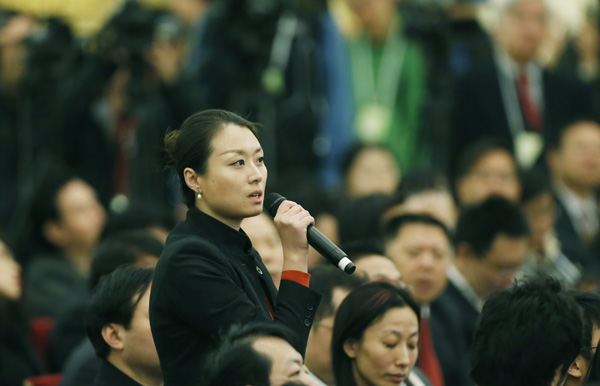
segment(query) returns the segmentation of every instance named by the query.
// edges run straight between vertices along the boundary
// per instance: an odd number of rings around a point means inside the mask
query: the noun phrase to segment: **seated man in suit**
[[[472,72],[459,82],[456,89],[456,101],[451,153],[453,161],[465,145],[481,137],[493,136],[501,138],[515,145],[515,152],[521,164],[528,164],[540,155],[544,140],[551,130],[550,124],[561,121],[575,114],[584,114],[593,111],[593,99],[590,91],[584,85],[545,70],[535,61],[538,51],[546,36],[549,20],[548,0],[507,0],[494,2],[496,19],[492,26],[491,35],[495,48],[492,63]]]
[[[431,304],[432,322],[436,352],[439,358],[447,385],[468,385],[469,360],[468,354],[476,324],[484,302],[492,292],[510,286],[519,270],[528,250],[529,227],[525,215],[519,206],[501,197],[489,197],[488,199],[477,205],[465,208],[459,218],[454,238],[455,246],[455,263],[448,268],[448,284],[442,295]],[[447,340],[439,337],[454,337],[452,344]]]
[[[384,226],[383,235],[385,254],[393,260],[407,285],[413,289],[413,297],[422,307],[419,347],[419,360],[418,365],[434,386],[444,385],[443,374],[434,347],[430,324],[430,305],[443,291],[447,282],[446,271],[450,263],[451,255],[451,242],[448,230],[440,221],[428,215],[418,214],[402,214],[388,221]]]
[[[581,311],[575,299],[563,290],[558,280],[547,278],[530,280],[492,294],[485,303],[475,332],[471,355],[472,363],[471,377],[477,386],[563,386],[570,366],[580,352],[583,344],[582,336],[583,330]]]
[[[590,119],[580,119],[564,126],[562,130],[554,136],[549,144],[547,159],[552,174],[558,214],[556,225],[556,232],[559,240],[564,247],[577,249],[587,247],[597,234],[600,228],[596,190],[600,185],[600,124]]]
[[[132,386],[136,385],[153,386],[163,386],[163,379],[158,356],[151,333],[149,318],[149,301],[153,270],[152,268],[124,267],[119,268],[99,282],[86,310],[86,326],[89,337],[96,351],[97,356],[104,359],[96,380],[96,386]]]

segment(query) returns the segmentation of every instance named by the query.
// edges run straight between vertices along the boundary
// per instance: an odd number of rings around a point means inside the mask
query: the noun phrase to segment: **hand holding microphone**
[[[308,243],[324,257],[333,264],[348,274],[352,274],[356,268],[344,252],[319,231],[312,223],[312,217],[309,216],[311,221],[307,221],[307,237]],[[272,217],[276,216],[279,207],[286,199],[286,198],[276,193],[270,193],[265,198],[264,204],[266,209]]]

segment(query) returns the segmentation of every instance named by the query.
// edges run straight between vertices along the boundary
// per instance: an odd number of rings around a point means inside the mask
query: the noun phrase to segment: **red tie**
[[[521,70],[517,82],[517,93],[521,109],[527,122],[527,126],[531,131],[540,132],[542,131],[542,118],[538,107],[531,98],[529,91],[529,82],[525,72]]]
[[[429,379],[434,386],[444,386],[443,373],[442,375],[441,367],[434,349],[432,335],[428,318],[422,318],[420,323],[419,342],[419,367]]]

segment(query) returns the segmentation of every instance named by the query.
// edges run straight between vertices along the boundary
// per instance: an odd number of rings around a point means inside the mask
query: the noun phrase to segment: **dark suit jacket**
[[[431,314],[430,318],[435,350],[444,374],[445,386],[471,386],[475,384],[469,379],[470,366],[470,357],[469,353],[479,313],[459,291],[450,280],[445,290],[431,305]]]
[[[513,141],[501,92],[498,68],[495,62],[470,73],[458,82],[456,89],[451,156],[453,163],[460,152],[471,142],[487,137],[494,137],[505,141],[512,146]],[[546,139],[557,131],[560,125],[577,116],[591,114],[593,110],[593,100],[591,90],[586,86],[574,80],[543,70],[542,80],[544,108],[543,113],[544,135]]]
[[[103,360],[98,375],[95,382],[95,386],[140,386],[142,385],[132,379],[109,362],[105,360]]]
[[[295,335],[294,347],[303,355],[320,296],[309,288],[290,280],[281,280],[279,293],[260,257],[243,231],[237,231],[193,207],[188,212],[186,220],[178,224],[170,234],[156,268],[150,297],[150,318],[153,336],[159,356],[166,386],[173,385],[201,384],[202,373],[200,369],[205,362],[208,353],[215,345],[219,334],[234,324],[255,321],[271,321],[270,309],[274,316],[274,321],[289,327]]]

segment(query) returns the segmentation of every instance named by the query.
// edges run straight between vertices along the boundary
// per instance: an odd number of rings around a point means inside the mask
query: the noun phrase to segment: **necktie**
[[[444,386],[443,374],[436,354],[434,348],[431,330],[428,318],[422,318],[420,323],[419,342],[419,367],[429,379],[434,386]]]
[[[520,106],[528,127],[531,131],[540,132],[542,131],[542,118],[538,107],[531,97],[529,90],[529,82],[525,71],[520,71],[517,81],[517,92]]]

